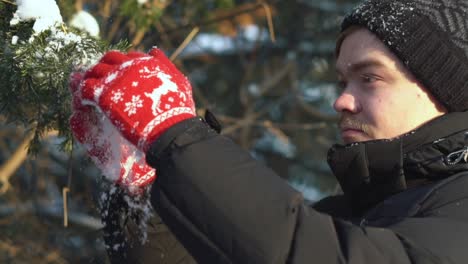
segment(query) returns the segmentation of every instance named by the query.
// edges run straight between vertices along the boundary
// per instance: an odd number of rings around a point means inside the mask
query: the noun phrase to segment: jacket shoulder
[[[428,194],[419,204],[420,209],[418,211],[417,215],[425,217],[428,216],[441,216],[466,220],[468,220],[468,172],[461,172],[440,182],[433,187]]]

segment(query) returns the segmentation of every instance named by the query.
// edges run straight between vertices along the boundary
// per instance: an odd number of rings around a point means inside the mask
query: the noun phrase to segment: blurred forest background
[[[192,82],[197,108],[201,116],[207,108],[213,112],[223,126],[222,133],[232,138],[255,157],[265,163],[299,190],[312,202],[340,190],[326,163],[327,150],[338,138],[336,126],[337,116],[331,105],[337,95],[334,65],[334,47],[342,16],[356,4],[357,0],[296,0],[278,1],[216,0],[124,0],[120,1],[102,0],[57,0],[63,17],[66,22],[81,10],[88,12],[98,21],[101,39],[111,44],[127,38],[133,50],[148,51],[153,45],[163,49]],[[71,157],[69,153],[61,152],[57,146],[60,139],[53,131],[43,136],[38,154],[25,156],[23,151],[30,139],[26,130],[15,123],[7,122],[0,112],[0,263],[109,263],[102,236],[99,197],[106,185],[102,184],[97,170],[78,146]],[[161,238],[146,245],[153,248],[155,263],[195,263],[155,215],[151,231]],[[64,186],[70,187],[67,195],[68,227],[64,226]],[[14,1],[0,0],[5,3]]]

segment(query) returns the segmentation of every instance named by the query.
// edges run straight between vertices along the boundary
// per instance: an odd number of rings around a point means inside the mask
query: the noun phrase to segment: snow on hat
[[[344,18],[341,27],[342,32],[353,25],[362,26],[374,33],[406,66],[415,76],[433,95],[439,101],[451,112],[468,110],[468,1],[464,0],[367,0],[360,5]]]

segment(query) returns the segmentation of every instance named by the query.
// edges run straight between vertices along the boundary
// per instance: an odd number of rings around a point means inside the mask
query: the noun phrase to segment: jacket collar
[[[353,210],[353,214],[358,215],[392,195],[405,190],[410,186],[416,186],[424,182],[433,181],[448,177],[460,171],[468,170],[468,164],[464,159],[468,157],[468,112],[454,112],[442,116],[409,133],[397,138],[389,140],[378,140],[342,145],[336,144],[328,151],[328,162]]]

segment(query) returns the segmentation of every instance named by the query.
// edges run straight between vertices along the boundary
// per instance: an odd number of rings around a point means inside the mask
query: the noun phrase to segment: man
[[[122,134],[146,154],[147,163],[156,169],[158,176],[151,189],[152,204],[167,225],[199,263],[468,263],[468,126],[468,18],[468,2],[461,0],[409,1],[371,0],[363,3],[343,20],[341,35],[337,44],[337,70],[342,91],[334,106],[341,115],[340,128],[345,145],[335,145],[329,150],[328,161],[345,194],[324,199],[311,208],[305,205],[301,194],[291,188],[270,170],[255,160],[226,137],[221,136],[204,121],[189,111],[169,111],[192,104],[185,98],[190,92],[180,74],[158,51],[149,52],[154,57],[139,55],[142,59],[115,53],[108,55],[86,76],[77,98],[103,110]],[[179,87],[158,102],[160,106],[167,105],[167,109],[151,115],[151,104],[141,103],[144,114],[134,119],[128,118],[130,109],[106,100],[121,87],[129,98],[135,98],[160,85],[135,76],[137,72],[152,74],[152,70],[171,75]],[[135,82],[143,82],[138,90],[124,88]]]

